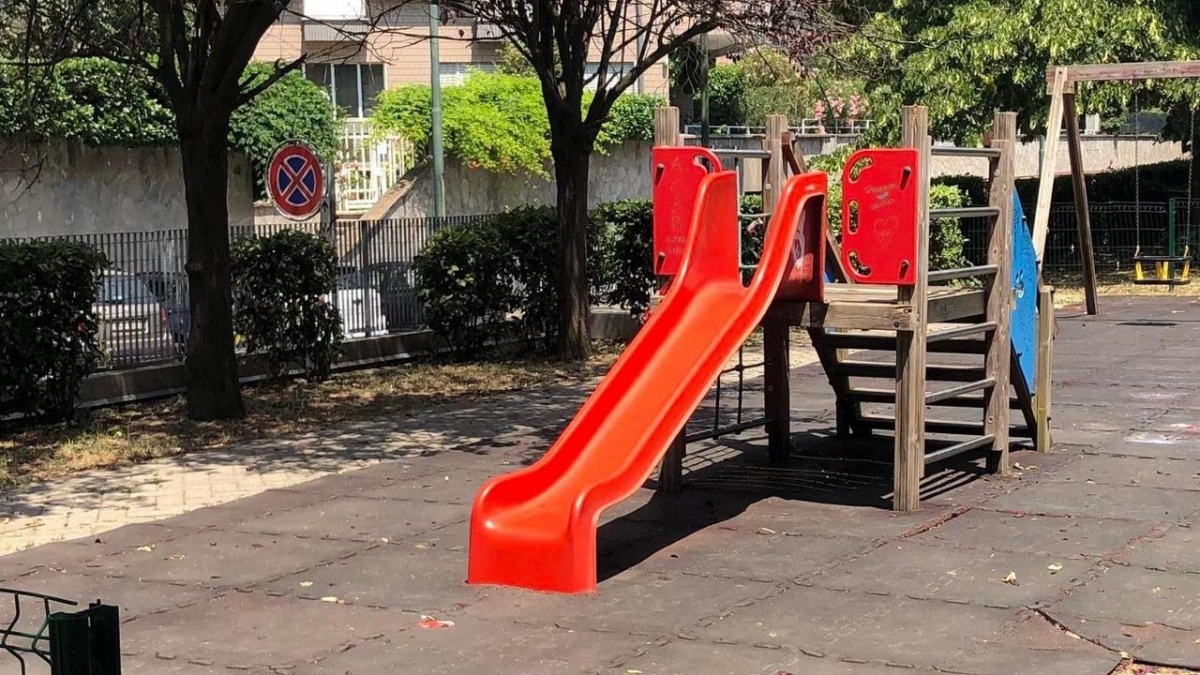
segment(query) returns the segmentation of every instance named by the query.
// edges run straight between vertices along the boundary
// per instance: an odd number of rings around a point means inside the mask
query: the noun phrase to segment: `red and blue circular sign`
[[[298,141],[289,141],[280,145],[273,154],[267,170],[266,181],[267,190],[278,212],[285,217],[298,220],[306,220],[319,211],[325,196],[325,176],[320,162],[315,152],[305,143]]]

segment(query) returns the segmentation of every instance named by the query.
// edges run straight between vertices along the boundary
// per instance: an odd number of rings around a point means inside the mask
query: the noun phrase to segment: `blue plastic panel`
[[[1023,378],[1028,391],[1033,392],[1035,379],[1037,346],[1037,302],[1038,282],[1037,261],[1030,230],[1019,199],[1014,193],[1014,240],[1012,274],[1013,296],[1013,308],[1011,316],[1011,341],[1020,369],[1019,375]]]

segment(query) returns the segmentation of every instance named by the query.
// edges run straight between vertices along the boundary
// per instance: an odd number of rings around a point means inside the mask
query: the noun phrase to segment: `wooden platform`
[[[893,286],[871,286],[840,284],[828,284],[825,289],[826,302],[792,301],[775,301],[763,322],[808,328],[909,331],[916,327],[912,303],[899,301],[897,288]],[[984,290],[950,287],[929,287],[927,323],[951,322],[981,317],[986,311]]]

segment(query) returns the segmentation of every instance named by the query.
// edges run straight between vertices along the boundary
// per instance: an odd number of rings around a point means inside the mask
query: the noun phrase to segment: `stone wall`
[[[1166,142],[1156,143],[1151,137],[1097,135],[1081,137],[1081,149],[1086,174],[1093,174],[1116,169],[1130,168],[1139,162],[1144,165],[1182,159],[1185,155],[1179,142]],[[963,175],[974,175],[986,178],[987,162],[980,159],[936,156],[932,158],[934,176]],[[1039,176],[1043,147],[1039,141],[1021,143],[1017,146],[1015,173],[1017,179],[1035,178]],[[1057,175],[1069,175],[1070,167],[1065,137],[1060,143],[1057,170]]]
[[[186,228],[186,209],[179,149],[172,147],[133,148],[115,147],[93,148],[70,142],[58,142],[29,148],[0,145],[0,238],[74,234],[98,234],[122,232],[159,232]],[[228,202],[231,226],[247,226],[253,223],[252,190],[248,161],[241,154],[230,158]]]

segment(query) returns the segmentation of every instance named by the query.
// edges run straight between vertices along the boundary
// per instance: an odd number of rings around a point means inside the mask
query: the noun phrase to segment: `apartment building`
[[[392,9],[376,5],[387,0],[301,0],[299,13],[285,15],[266,34],[255,51],[255,60],[290,60],[306,54],[305,76],[327,88],[333,101],[351,118],[369,117],[377,95],[385,89],[407,84],[431,82],[431,64],[428,41],[429,29],[428,4],[388,2]],[[439,80],[444,87],[460,83],[471,69],[494,70],[505,42],[496,26],[471,19],[448,17],[439,25]],[[633,90],[667,96],[670,92],[667,60],[650,67]],[[610,65],[610,72],[620,72],[621,67],[631,65],[634,57],[632,46],[624,59]]]

